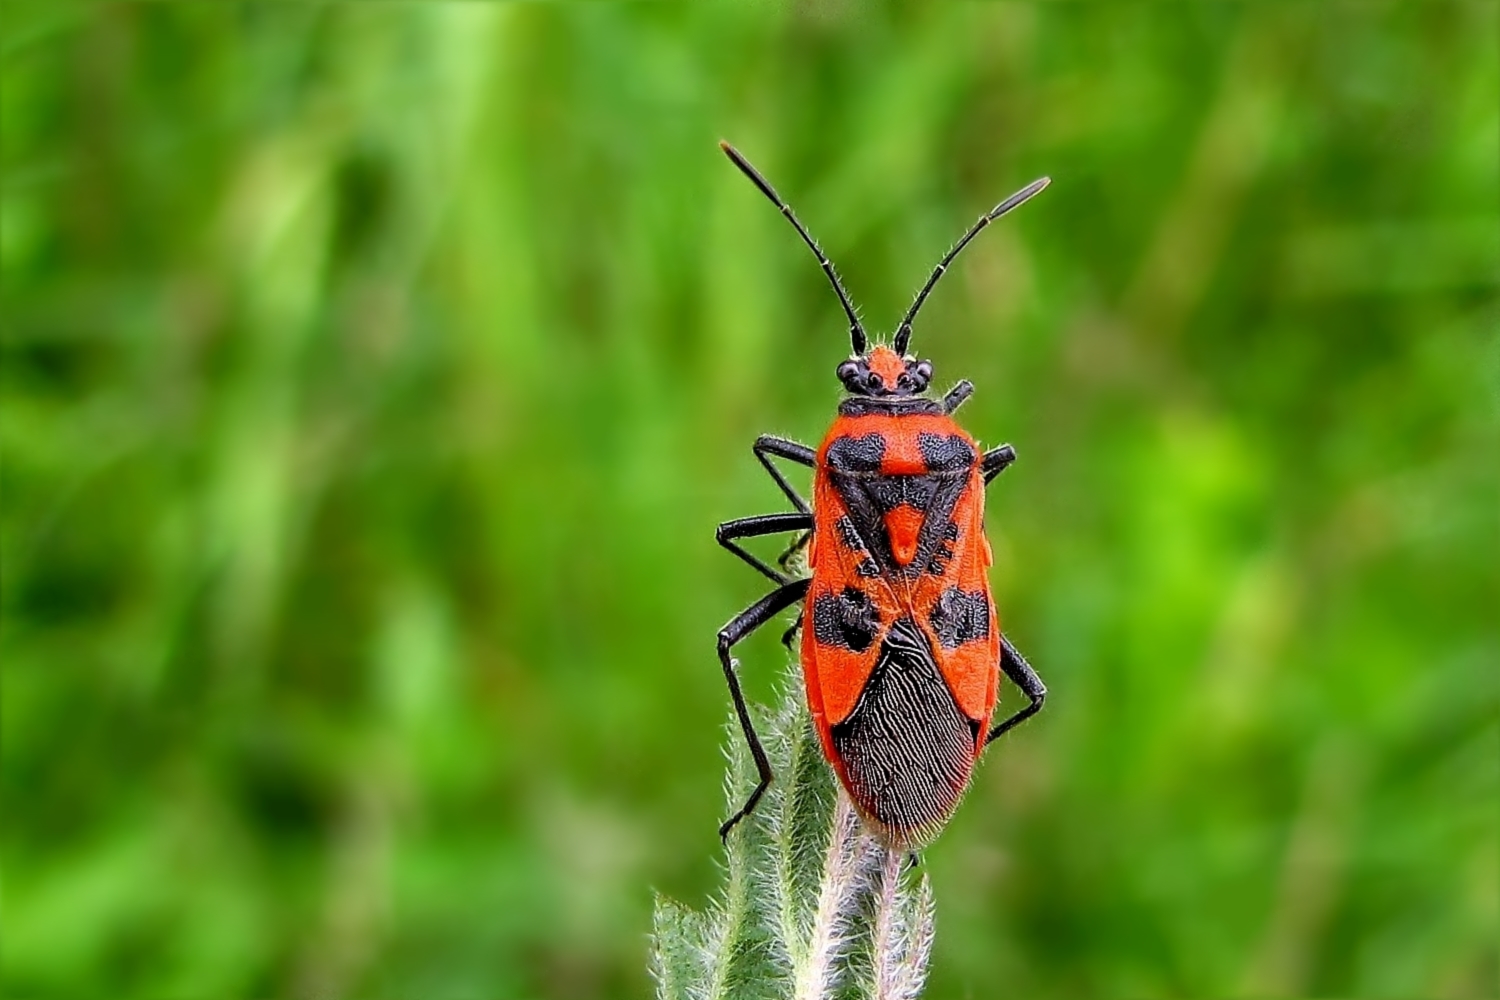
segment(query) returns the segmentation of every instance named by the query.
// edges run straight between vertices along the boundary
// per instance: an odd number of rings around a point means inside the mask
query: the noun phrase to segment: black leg
[[[778,565],[785,571],[791,558],[808,544],[812,537],[812,533],[810,529],[804,532],[796,538],[778,558]]]
[[[987,736],[986,746],[1007,731],[1034,715],[1041,710],[1047,693],[1045,685],[1024,658],[1008,640],[1002,636],[1002,649],[1000,666],[1006,677],[1015,683],[1029,699],[1029,704],[993,728]]]
[[[788,650],[792,650],[792,642],[803,623],[803,615],[800,611],[793,624],[782,634],[781,642]]]
[[[810,513],[810,509],[804,498],[791,486],[782,473],[771,461],[772,455],[810,468],[814,466],[816,455],[813,449],[795,442],[772,435],[763,435],[758,438],[753,447],[754,454],[783,492],[798,510],[804,513]]]
[[[735,539],[761,536],[789,531],[806,531],[812,528],[812,519],[809,513],[789,513],[752,516],[721,523],[716,530],[716,539],[719,544],[733,553],[778,584],[787,584],[789,577],[775,570],[757,557],[736,544]]]
[[[974,387],[971,381],[964,379],[953,386],[944,397],[942,401],[942,406],[945,413],[950,415],[964,403],[974,391]]]
[[[733,646],[805,596],[811,581],[804,579],[788,583],[762,598],[728,623],[718,632],[717,643],[718,654],[743,732],[755,762],[759,778],[758,784],[742,808],[724,823],[719,830],[721,838],[725,838],[733,827],[753,810],[772,779],[772,772],[764,750],[754,729],[739,683],[730,651]]]
[[[984,475],[984,482],[988,485],[993,479],[1016,459],[1015,449],[1009,444],[1005,444],[984,453],[981,464]]]

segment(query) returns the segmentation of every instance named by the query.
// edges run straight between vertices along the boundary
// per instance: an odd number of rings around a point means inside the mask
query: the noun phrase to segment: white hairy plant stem
[[[739,852],[730,852],[727,861],[727,884],[723,902],[722,921],[715,926],[715,938],[707,952],[711,974],[704,1000],[729,1000],[734,994],[732,962],[749,923],[752,877],[747,858]]]
[[[909,853],[887,849],[865,828],[822,755],[794,670],[774,718],[752,713],[776,777],[754,813],[737,824],[726,839],[725,883],[716,901],[701,915],[659,896],[654,920],[652,970],[661,1000],[754,1000],[908,999],[919,995],[932,942],[932,903],[925,872],[904,870]],[[737,810],[753,788],[755,772],[736,720],[728,727],[730,768],[725,809]]]
[[[863,889],[867,886],[866,863],[872,852],[873,841],[861,831],[858,818],[846,795],[839,791],[834,811],[823,875],[812,925],[808,934],[804,961],[796,976],[794,997],[798,1000],[815,1000],[832,995],[837,986],[841,970],[837,963],[850,949],[849,933],[852,914]]]
[[[919,995],[922,987],[931,939],[930,932],[911,923],[908,914],[904,913],[898,903],[904,856],[901,852],[887,849],[884,853],[875,900],[872,951],[872,987],[876,1000],[908,1000]]]
[[[876,1000],[891,1000],[896,996],[899,962],[896,953],[896,932],[894,916],[894,894],[899,876],[900,854],[887,850],[879,877],[873,921],[872,960],[872,983]]]

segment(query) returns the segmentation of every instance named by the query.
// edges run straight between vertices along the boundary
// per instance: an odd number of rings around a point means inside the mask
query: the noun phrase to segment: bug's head
[[[901,355],[887,346],[875,346],[866,354],[853,356],[839,365],[835,372],[850,395],[870,397],[915,396],[925,393],[931,381],[933,368],[929,361]]]

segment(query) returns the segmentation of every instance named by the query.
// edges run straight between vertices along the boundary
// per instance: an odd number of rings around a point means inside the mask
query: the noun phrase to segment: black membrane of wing
[[[882,645],[874,669],[851,715],[830,729],[833,742],[844,764],[851,791],[865,813],[878,823],[898,831],[914,831],[939,825],[952,811],[966,786],[972,768],[980,724],[961,713],[941,674],[926,638],[909,618],[894,622]]]

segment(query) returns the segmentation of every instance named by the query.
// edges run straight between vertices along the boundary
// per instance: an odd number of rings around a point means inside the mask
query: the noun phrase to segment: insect
[[[951,817],[987,744],[1041,710],[1047,688],[1001,631],[986,576],[993,557],[982,526],[985,487],[1017,457],[1008,443],[984,452],[951,416],[974,390],[964,379],[938,399],[928,394],[933,365],[908,354],[913,322],[935,285],[964,247],[986,226],[1043,190],[1050,180],[1039,178],[983,215],[939,262],[887,345],[872,346],[833,265],[768,181],[732,145],[720,143],[726,155],[784,215],[817,259],[848,317],[852,354],[835,368],[846,394],[819,448],[764,434],[753,445],[753,453],[796,510],[730,520],[717,527],[717,542],[775,583],[776,588],[735,617],[717,634],[717,652],[758,774],[758,784],[741,809],[719,828],[723,838],[753,810],[774,776],[743,698],[731,649],[799,601],[803,605],[796,624],[782,637],[789,647],[799,627],[806,696],[824,753],[866,824],[892,848],[913,850],[931,841]],[[774,567],[741,546],[744,538],[796,532],[794,540]],[[991,728],[1001,672],[1028,697],[1027,705]],[[791,485],[773,458],[810,467],[814,480],[811,506]],[[811,578],[794,578],[787,570],[790,558],[803,547]]]

